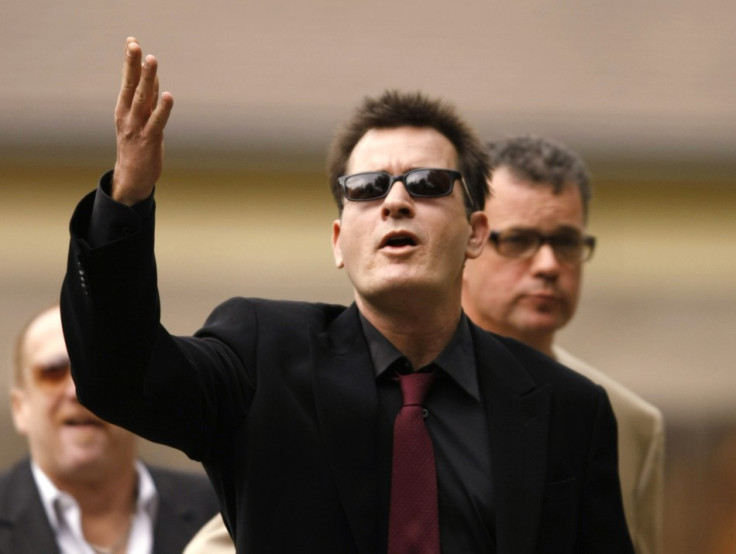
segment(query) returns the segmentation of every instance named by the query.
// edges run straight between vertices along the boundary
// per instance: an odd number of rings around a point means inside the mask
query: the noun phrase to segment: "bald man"
[[[59,307],[55,306],[40,313],[23,329],[17,341],[11,398],[13,420],[17,431],[27,438],[30,455],[0,476],[0,552],[18,554],[152,554],[179,554],[192,536],[218,510],[214,491],[204,476],[148,467],[136,459],[137,438],[129,431],[102,421],[78,402],[62,331]]]

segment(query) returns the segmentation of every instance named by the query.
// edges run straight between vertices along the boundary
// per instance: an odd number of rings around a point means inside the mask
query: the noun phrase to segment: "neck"
[[[124,466],[116,468],[114,472],[107,472],[90,477],[91,472],[87,472],[87,479],[80,479],[78,475],[71,477],[51,477],[57,488],[73,496],[79,505],[82,512],[97,513],[113,511],[130,505],[131,498],[136,496],[138,480],[138,476],[133,461]]]
[[[553,339],[552,335],[545,334],[541,336],[523,336],[515,337],[545,354],[553,358],[555,357],[552,349]]]
[[[496,328],[492,325],[486,326],[481,323],[480,326],[492,332],[518,340],[538,350],[543,354],[547,354],[551,358],[555,357],[552,351],[552,344],[555,338],[554,333],[529,331],[512,328]]]
[[[58,488],[74,497],[80,507],[82,530],[85,539],[96,551],[116,553],[124,551],[134,512],[138,488],[138,475],[132,462],[125,471],[106,476],[102,479],[90,480],[82,483],[59,480],[56,484]]]
[[[555,358],[552,347],[555,335],[555,331],[545,330],[524,329],[508,324],[503,324],[498,321],[484,316],[484,314],[474,310],[471,303],[465,302],[464,307],[467,315],[476,325],[488,331],[504,336],[510,337],[520,341],[532,347],[553,358]]]
[[[363,316],[404,355],[408,358],[413,368],[418,369],[432,362],[442,351],[453,337],[460,319],[461,313],[460,303],[438,306],[436,302],[426,302],[409,308],[404,301],[398,305],[394,303],[389,307],[377,305],[359,297],[355,300]]]

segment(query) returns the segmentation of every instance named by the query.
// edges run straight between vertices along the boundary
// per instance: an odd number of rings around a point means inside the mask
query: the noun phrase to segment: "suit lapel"
[[[473,326],[479,379],[490,429],[497,544],[498,552],[531,553],[535,551],[546,477],[548,428],[551,393],[549,385],[538,387],[522,365],[493,336]]]
[[[327,453],[330,461],[341,502],[356,544],[367,552],[377,552],[378,529],[377,512],[377,397],[374,370],[366,342],[360,325],[357,309],[354,304],[332,323],[326,332],[312,337],[312,359],[314,370],[316,404],[320,425],[324,434]]]
[[[58,553],[58,548],[53,531],[47,518],[30,467],[30,462],[26,460],[15,466],[7,476],[7,486],[0,512],[5,515],[0,518],[0,552],[10,552],[17,554]]]
[[[155,467],[146,466],[154,482],[158,497],[158,508],[154,522],[153,545],[153,554],[166,552],[179,551],[185,547],[189,538],[195,534],[199,527],[198,520],[199,513],[196,509],[179,490],[180,484],[171,481],[170,477]]]

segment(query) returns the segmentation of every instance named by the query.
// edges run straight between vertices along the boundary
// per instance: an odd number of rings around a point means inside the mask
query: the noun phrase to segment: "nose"
[[[534,274],[549,279],[556,279],[560,271],[560,263],[551,245],[546,243],[541,245],[539,249],[532,258],[532,269]]]
[[[403,181],[395,181],[387,195],[383,200],[382,209],[382,214],[384,218],[395,217],[414,217],[414,200],[407,191]]]

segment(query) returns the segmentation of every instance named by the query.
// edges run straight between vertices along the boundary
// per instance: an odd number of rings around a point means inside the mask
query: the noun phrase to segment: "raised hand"
[[[144,60],[140,45],[135,37],[128,37],[126,41],[126,49],[122,75],[122,83],[115,111],[115,119],[117,139],[117,154],[112,185],[112,198],[129,206],[148,197],[162,172],[163,162],[163,132],[173,106],[173,96],[168,92],[163,92],[159,100],[159,86],[157,74],[157,60],[153,55],[147,55]]]

